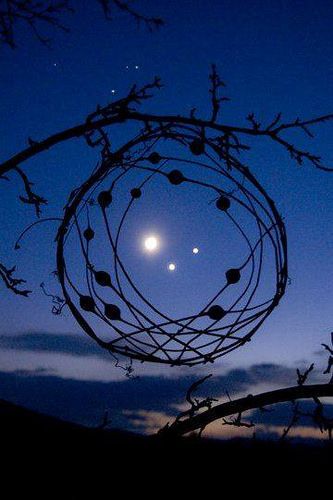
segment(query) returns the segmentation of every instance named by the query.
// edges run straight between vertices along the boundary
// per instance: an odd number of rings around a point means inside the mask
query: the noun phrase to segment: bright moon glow
[[[158,246],[158,239],[154,236],[148,236],[144,241],[144,245],[145,249],[149,252],[153,252],[157,250]]]
[[[194,255],[195,254],[198,254],[199,250],[197,247],[194,247],[192,251]]]
[[[170,263],[168,266],[168,270],[171,271],[175,271],[176,267],[176,266],[174,263]]]

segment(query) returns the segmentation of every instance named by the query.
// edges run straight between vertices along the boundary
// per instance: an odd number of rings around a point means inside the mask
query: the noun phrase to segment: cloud
[[[157,433],[160,429],[167,425],[168,422],[172,421],[173,417],[167,413],[154,411],[140,410],[136,411],[124,410],[124,415],[128,416],[129,419],[134,429],[141,433],[147,434],[149,435]]]
[[[106,350],[102,348],[85,334],[38,332],[33,331],[14,335],[8,334],[0,336],[0,365],[3,371],[26,370],[34,369],[47,363],[47,367],[52,367],[53,372],[67,378],[73,378],[83,380],[98,380],[105,381],[116,380],[123,377],[123,370],[114,367],[116,359]],[[134,362],[135,373],[141,376],[160,376],[172,378],[182,377],[190,373],[198,377],[206,375],[208,367],[174,367],[170,369],[168,365]],[[128,360],[119,355],[118,357],[123,367],[128,366]],[[217,364],[215,369],[219,369]]]
[[[158,376],[146,376],[135,379],[124,378],[107,382],[88,380],[77,380],[56,376],[43,367],[37,367],[36,370],[9,372],[0,372],[0,398],[22,405],[35,410],[67,420],[87,425],[95,426],[101,422],[105,409],[108,409],[113,427],[149,433],[154,432],[168,422],[173,420],[184,403],[186,391],[197,377],[196,375],[173,378]],[[234,398],[251,393],[257,393],[261,391],[292,384],[295,379],[295,371],[287,367],[270,364],[258,364],[242,370],[231,370],[223,375],[213,377],[200,387],[195,395],[204,397],[209,396],[226,399],[225,393],[226,389]],[[274,433],[273,428],[280,429],[288,424],[291,414],[290,404],[274,406],[274,411],[265,413],[256,410],[246,417],[258,423],[260,429],[269,434]],[[207,428],[208,435],[233,436],[237,429],[221,425],[220,420]],[[301,424],[304,428],[313,426],[311,419],[304,419]],[[312,407],[311,401],[302,403],[304,411],[310,411]]]
[[[115,361],[108,351],[104,350],[85,334],[63,333],[27,332],[22,334],[8,335],[0,335],[0,365],[3,371],[11,372],[17,370],[33,370],[40,366],[46,369],[48,373],[58,374],[63,377],[81,380],[94,380],[107,381],[118,380],[123,377],[123,371],[114,367]],[[289,383],[294,377],[292,370],[273,364],[260,364],[244,369],[229,370],[226,377],[226,365],[219,365],[199,367],[176,367],[170,368],[169,366],[134,362],[135,373],[141,377],[156,376],[168,378],[193,380],[205,376],[213,367],[215,374],[213,380],[205,383],[205,390],[213,391],[211,396],[225,394],[226,389],[231,394],[244,390],[250,389],[252,385],[257,385],[260,378],[270,384],[277,383]],[[120,359],[123,367],[128,364],[128,360]],[[186,391],[185,384],[182,389]]]
[[[37,367],[34,369],[18,369],[13,372],[12,373],[18,376],[24,376],[22,377],[41,375],[46,375],[53,374],[55,370],[53,368],[49,367]]]
[[[239,428],[234,426],[224,425],[221,420],[216,420],[206,427],[203,434],[205,437],[221,439],[244,438],[252,438],[254,431],[258,438],[268,438],[279,439],[282,435],[288,421],[288,415],[284,414],[284,425],[278,425],[270,422],[262,423],[256,423],[255,427],[248,428],[244,427]],[[134,429],[141,433],[150,434],[157,433],[159,429],[163,428],[166,424],[172,420],[171,416],[163,412],[158,412],[143,410],[136,412],[125,411],[131,420]],[[309,440],[316,439],[327,438],[326,434],[323,435],[318,427],[314,427],[312,423],[307,425],[303,423],[302,425],[296,425],[290,430],[289,438],[296,439],[305,439]],[[250,421],[245,416],[244,421]]]
[[[20,351],[39,352],[43,352],[69,354],[77,356],[95,356],[112,361],[110,354],[99,346],[87,336],[83,335],[67,333],[68,334],[58,333],[27,332],[27,333],[15,335],[0,335],[0,349],[11,349]]]

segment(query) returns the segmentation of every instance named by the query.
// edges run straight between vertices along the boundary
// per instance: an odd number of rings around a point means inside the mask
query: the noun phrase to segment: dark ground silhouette
[[[206,494],[221,493],[232,485],[235,491],[270,493],[273,484],[265,483],[269,476],[275,483],[274,488],[290,489],[293,484],[300,493],[301,484],[309,484],[312,480],[325,482],[329,478],[332,448],[328,442],[311,445],[237,439],[226,441],[190,438],[166,439],[144,436],[118,430],[93,429],[69,423],[31,411],[1,400],[0,409],[2,457],[6,459],[2,468],[3,478],[7,480],[13,474],[14,479],[9,480],[12,498],[22,498],[14,495],[19,487],[26,494],[33,492],[36,499],[42,490],[44,498],[51,498],[57,488],[63,493],[56,498],[96,498],[88,493],[92,487],[95,493],[103,493],[103,498],[114,497],[116,487],[124,492],[126,498],[133,493],[140,496],[155,492],[158,497],[165,490],[172,498],[183,490],[189,495],[193,492]]]

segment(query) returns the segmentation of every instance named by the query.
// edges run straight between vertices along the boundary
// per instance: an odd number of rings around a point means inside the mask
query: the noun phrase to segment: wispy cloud
[[[234,426],[224,425],[221,420],[216,420],[206,427],[204,434],[205,437],[221,439],[244,438],[252,438],[254,431],[258,438],[268,438],[279,439],[282,435],[288,420],[288,414],[287,409],[285,406],[284,419],[284,425],[278,425],[269,422],[269,417],[266,417],[267,423],[256,423],[255,427],[248,428],[244,427],[239,428]],[[168,423],[172,421],[172,416],[166,413],[143,410],[135,412],[127,411],[125,413],[130,419],[134,429],[141,433],[148,434],[155,434]],[[306,425],[295,425],[290,432],[289,437],[295,439],[320,439],[327,438],[326,433],[324,436],[318,427],[314,427],[310,422]],[[249,420],[249,417],[245,417],[244,420]]]
[[[146,376],[131,380],[124,378],[107,382],[67,379],[54,375],[42,366],[33,370],[11,372],[0,372],[0,397],[35,410],[76,422],[94,426],[100,423],[105,409],[109,410],[112,426],[147,433],[153,433],[175,418],[180,408],[184,408],[184,401],[186,392],[191,383],[198,379],[196,375],[171,378],[160,376]],[[295,371],[281,365],[263,364],[254,366],[241,370],[233,370],[209,379],[196,394],[200,397],[212,396],[220,400],[226,397],[225,390],[234,398],[247,394],[294,383]],[[258,423],[257,430],[268,435],[287,425],[291,415],[290,404],[275,406],[273,412],[265,413],[256,411],[244,416]],[[218,437],[239,435],[239,429],[231,428],[218,421],[207,427],[207,435]],[[311,419],[306,419],[300,425],[304,427],[313,427]],[[304,402],[304,411],[311,411],[313,402]],[[241,433],[247,431],[241,428]]]
[[[108,353],[95,343],[88,337],[84,335],[67,333],[53,333],[32,332],[16,335],[0,335],[0,349],[10,349],[33,352],[47,352],[69,354],[77,356],[95,356],[112,361],[112,359]]]
[[[123,371],[114,367],[115,361],[108,351],[102,348],[86,335],[78,333],[60,333],[38,332],[33,331],[14,335],[0,335],[0,365],[4,371],[27,370],[33,370],[40,367],[66,378],[73,378],[83,380],[95,380],[108,381],[122,379]],[[268,384],[289,384],[295,382],[295,370],[274,363],[258,364],[243,368],[226,371],[225,364],[201,367],[172,367],[164,365],[134,363],[135,373],[140,376],[155,376],[178,379],[194,376],[198,378],[205,375],[211,371],[216,374],[214,380],[218,381],[220,391],[219,395],[227,390],[231,393],[251,389],[251,385],[257,385],[260,380]],[[214,391],[214,382],[210,381],[204,387]],[[125,359],[121,359],[121,365],[124,366],[129,362]],[[300,368],[305,364],[300,362]]]

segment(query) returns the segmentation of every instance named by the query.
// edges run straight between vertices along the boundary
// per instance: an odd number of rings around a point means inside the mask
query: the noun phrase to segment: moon
[[[144,239],[144,247],[146,251],[150,252],[154,252],[158,249],[159,245],[159,241],[157,237],[153,235],[150,235]]]
[[[176,270],[176,265],[173,263],[169,263],[168,266],[168,270],[172,272]]]
[[[194,254],[198,254],[199,253],[199,249],[196,247],[195,246],[192,250],[193,255]]]

